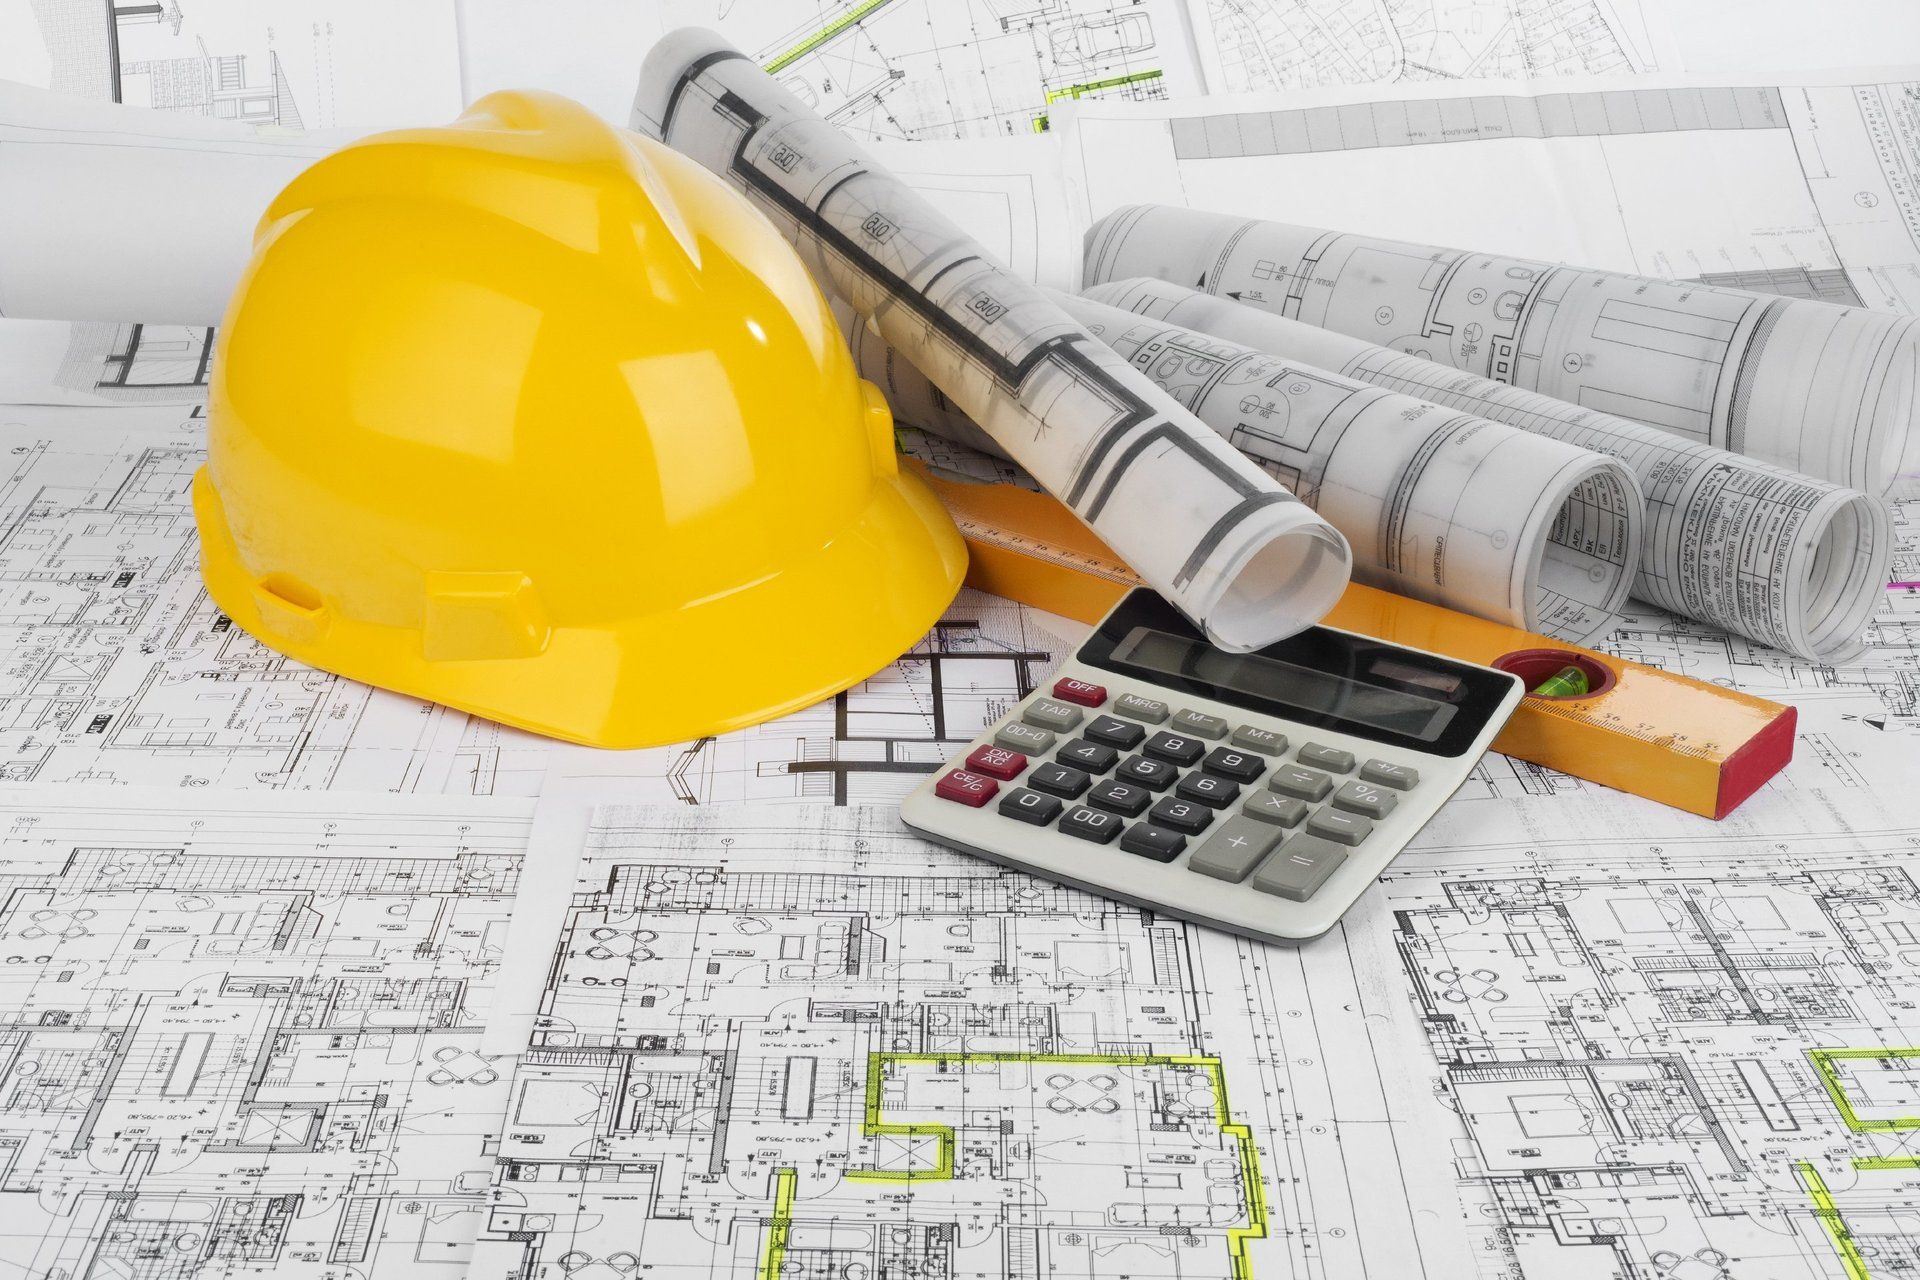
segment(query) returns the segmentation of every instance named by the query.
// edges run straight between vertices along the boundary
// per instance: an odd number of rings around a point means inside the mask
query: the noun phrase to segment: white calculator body
[[[901,818],[915,831],[954,848],[1185,919],[1272,942],[1301,942],[1327,931],[1459,786],[1524,696],[1522,682],[1508,673],[1333,629],[1318,626],[1249,655],[1219,651],[1156,593],[1131,591],[1059,672],[903,801]]]

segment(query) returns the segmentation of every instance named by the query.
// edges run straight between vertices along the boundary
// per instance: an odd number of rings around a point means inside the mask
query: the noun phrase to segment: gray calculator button
[[[1068,732],[1080,724],[1084,716],[1080,709],[1069,704],[1050,699],[1040,698],[1028,705],[1022,713],[1021,719],[1028,725],[1056,732]]]
[[[1372,821],[1366,817],[1329,808],[1324,808],[1312,814],[1307,823],[1307,831],[1317,836],[1349,846],[1359,845],[1372,831]]]
[[[1127,828],[1120,840],[1121,849],[1163,863],[1172,861],[1186,846],[1186,837],[1178,832],[1158,827],[1146,822],[1136,822]]]
[[[1088,794],[1087,801],[1090,805],[1129,817],[1136,817],[1147,808],[1154,798],[1153,793],[1141,786],[1110,779],[1096,784]]]
[[[1355,767],[1355,757],[1351,752],[1317,743],[1306,743],[1299,748],[1296,757],[1300,763],[1328,770],[1335,773],[1347,773]]]
[[[1031,756],[1042,754],[1051,748],[1056,739],[1052,732],[1016,721],[1002,725],[995,733],[994,744],[1004,749],[1023,753]]]
[[[1296,901],[1307,901],[1345,861],[1347,851],[1338,845],[1305,833],[1293,836],[1256,871],[1251,881],[1253,889]]]
[[[1288,741],[1286,736],[1275,731],[1244,725],[1234,729],[1230,742],[1233,746],[1270,755],[1279,755],[1287,749]]]
[[[1332,803],[1336,808],[1365,816],[1374,819],[1383,819],[1392,811],[1397,802],[1397,797],[1379,786],[1359,781],[1350,781],[1341,785],[1334,795]]]
[[[1023,787],[1017,787],[1001,798],[997,809],[1001,815],[1034,825],[1047,826],[1061,811],[1063,803],[1060,799]]]
[[[1234,883],[1244,880],[1252,870],[1280,841],[1284,833],[1278,827],[1241,816],[1228,819],[1192,854],[1189,865],[1192,870],[1214,878]]]
[[[1124,824],[1113,814],[1084,807],[1076,807],[1068,812],[1060,821],[1058,828],[1062,833],[1099,844],[1109,843],[1120,835]]]
[[[1203,760],[1202,767],[1209,772],[1240,782],[1253,782],[1265,771],[1267,761],[1257,754],[1227,747],[1215,747]]]
[[[1169,709],[1166,703],[1127,693],[1117,698],[1111,708],[1115,714],[1152,724],[1160,724],[1168,718]]]
[[[1359,776],[1361,780],[1405,791],[1417,785],[1419,778],[1418,771],[1412,768],[1379,760],[1368,760],[1361,768]]]
[[[1254,793],[1242,807],[1241,813],[1248,817],[1253,818],[1285,828],[1297,826],[1307,816],[1308,808],[1301,800],[1283,796],[1272,791],[1262,790]]]
[[[1174,730],[1209,740],[1218,740],[1226,734],[1228,726],[1224,719],[1192,710],[1183,710],[1174,714],[1171,726]]]
[[[1268,787],[1281,794],[1316,803],[1326,796],[1332,787],[1331,779],[1324,774],[1294,765],[1283,764],[1277,767],[1268,781]]]
[[[1146,730],[1138,724],[1109,715],[1102,714],[1093,718],[1082,731],[1084,737],[1103,744],[1129,751],[1144,739]]]

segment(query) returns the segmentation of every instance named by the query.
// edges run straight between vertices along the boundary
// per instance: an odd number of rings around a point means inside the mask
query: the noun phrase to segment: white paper
[[[492,1157],[506,1116],[511,1060],[480,1049],[523,858],[532,806],[519,800],[241,795],[233,792],[122,791],[107,805],[89,788],[12,788],[0,798],[0,1150],[0,1269],[12,1275],[264,1274],[308,1278],[460,1275],[481,1220]]]
[[[1339,534],[1099,343],[1036,289],[995,263],[974,240],[713,33],[690,29],[669,37],[653,50],[642,73],[633,124],[708,165],[767,212],[821,279],[922,370],[1140,573],[1225,648],[1243,652],[1293,633],[1321,617],[1345,585],[1351,556]]]
[[[1654,0],[1332,0],[1187,0],[1207,87],[1217,93],[1304,89],[1318,86],[1466,78],[1538,78],[1590,74],[1624,75],[1650,70],[1664,63],[1662,9],[1701,7],[1701,0],[1671,7]],[[1723,13],[1715,34],[1746,24]],[[1798,21],[1797,28],[1828,25],[1824,15],[1820,22]]]
[[[1647,522],[1634,588],[1640,599],[1815,660],[1844,661],[1861,655],[1866,621],[1882,600],[1895,545],[1887,506],[1875,498],[1678,438],[1672,434],[1441,365],[1239,303],[1157,280],[1131,280],[1093,287],[1088,296],[1277,355],[1316,363],[1341,374],[1618,458],[1632,469],[1645,499]]]
[[[0,22],[0,77],[81,97],[204,117],[291,129],[378,128],[451,119],[462,106],[453,0],[204,0],[182,3],[93,5],[82,0],[32,0],[5,6]]]
[[[347,129],[314,134],[263,132],[250,124],[91,102],[0,80],[0,187],[9,193],[0,204],[0,316],[45,320],[121,321],[206,327],[217,323],[252,248],[254,226],[279,190],[314,160],[358,136]]]
[[[539,1017],[513,1085],[488,1229],[469,1275],[479,1280],[554,1273],[566,1257],[686,1276],[760,1276],[777,1233],[794,1274],[962,1276],[1468,1276],[1441,1124],[1423,1104],[1416,1124],[1386,1103],[1416,1087],[1414,1025],[1362,1018],[1351,968],[1337,947],[1266,948],[941,850],[905,833],[891,810],[660,809],[603,800],[577,815],[574,867],[547,864],[570,896],[561,927],[530,947],[515,928],[510,962],[542,974]],[[939,1177],[934,1125],[953,1132],[949,1173]],[[870,1096],[880,1124],[930,1127],[874,1133],[866,1121]]]
[[[1517,85],[1437,85],[1331,90],[1279,99],[1250,97],[1173,110],[1082,104],[1069,135],[1069,172],[1095,216],[1132,203],[1177,202],[1204,209],[1428,244],[1478,245],[1530,260],[1573,262],[1632,275],[1825,300],[1881,311],[1920,310],[1920,249],[1907,211],[1914,207],[1910,158],[1920,149],[1906,81],[1865,82],[1808,73],[1767,86],[1723,77],[1664,77],[1627,87],[1599,79],[1540,88]],[[1771,442],[1772,461],[1878,493],[1892,473],[1920,474],[1902,411],[1835,398],[1830,411],[1843,422],[1864,411],[1869,430],[1801,440],[1792,431],[1802,401],[1797,393],[1745,407],[1749,435],[1736,452],[1762,452],[1753,432],[1789,427]],[[1422,313],[1395,302],[1388,332],[1373,318],[1378,306],[1340,320],[1371,340],[1416,332]],[[1767,344],[1791,382],[1813,380],[1803,365],[1820,355],[1775,336]],[[1572,375],[1558,365],[1538,373],[1544,390],[1580,376],[1605,386],[1607,366]],[[1838,355],[1818,376],[1844,382],[1855,373]],[[1698,398],[1668,425],[1700,421]],[[1858,465],[1870,484],[1847,478]],[[1702,439],[1717,430],[1710,411]]]
[[[1892,487],[1906,458],[1920,385],[1920,321],[1896,313],[1571,267],[1495,253],[1447,249],[1166,206],[1133,206],[1110,213],[1089,231],[1085,280],[1090,284],[1141,276],[1161,278],[1571,403],[1656,426],[1682,439],[1743,454],[1879,494]],[[1234,146],[1286,145],[1236,139]]]
[[[1912,866],[1920,823],[1865,796],[1802,794],[1786,805],[1765,794],[1720,824],[1621,796],[1448,806],[1343,921],[1341,938],[1362,1003],[1348,1015],[1422,1032],[1421,1081],[1391,1099],[1397,1115],[1452,1127],[1444,1158],[1460,1199],[1455,1224],[1487,1271],[1532,1280],[1601,1275],[1831,1280],[1884,1274],[1878,1262],[1912,1249],[1920,1170],[1913,1157],[1913,1083],[1920,1043],[1920,983],[1913,962],[1920,903]],[[1408,1159],[1441,1164],[1432,1149]]]

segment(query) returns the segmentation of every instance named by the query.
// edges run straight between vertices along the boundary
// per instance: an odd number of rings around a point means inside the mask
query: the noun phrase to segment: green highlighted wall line
[[[1810,1162],[1798,1162],[1795,1166],[1796,1174],[1812,1200],[1816,1213],[1826,1230],[1841,1260],[1850,1280],[1871,1280],[1867,1266],[1822,1177]]]
[[[773,1212],[769,1222],[766,1246],[756,1280],[780,1280],[791,1235],[792,1211],[797,1189],[797,1170],[788,1166],[775,1170],[775,1191]]]
[[[1164,75],[1161,69],[1149,69],[1138,72],[1121,75],[1097,81],[1070,85],[1045,91],[1045,104],[1049,106],[1062,98],[1078,99],[1087,94],[1158,79]],[[1035,133],[1045,132],[1049,125],[1049,116],[1044,113],[1033,118],[1032,128]]]
[[[1886,1119],[1866,1119],[1859,1116],[1846,1092],[1837,1063],[1848,1061],[1868,1061],[1890,1059],[1920,1059],[1920,1047],[1896,1048],[1824,1049],[1809,1050],[1808,1055],[1815,1070],[1849,1129],[1857,1133],[1920,1129],[1920,1116]],[[1920,1063],[1916,1063],[1916,1070],[1920,1070]]]
[[[864,1134],[871,1137],[930,1138],[936,1142],[936,1158],[932,1168],[892,1170],[847,1170],[844,1176],[850,1180],[897,1182],[952,1179],[957,1141],[952,1127],[941,1124],[888,1124],[881,1119],[881,1094],[886,1070],[893,1064],[975,1064],[1078,1065],[1124,1067],[1187,1067],[1205,1071],[1212,1085],[1216,1121],[1222,1133],[1236,1142],[1248,1209],[1248,1225],[1227,1230],[1232,1280],[1251,1280],[1250,1244],[1268,1235],[1268,1217],[1251,1128],[1232,1121],[1223,1069],[1218,1057],[1190,1055],[1127,1054],[1042,1054],[1018,1052],[942,1053],[879,1053],[869,1054],[865,1093]]]
[[[849,11],[766,63],[763,69],[769,73],[776,73],[830,41],[854,25],[891,2],[893,0],[864,0]]]

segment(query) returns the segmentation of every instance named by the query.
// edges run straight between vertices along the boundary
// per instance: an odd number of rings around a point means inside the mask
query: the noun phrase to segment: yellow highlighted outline
[[[1816,1214],[1826,1229],[1850,1280],[1872,1280],[1866,1264],[1822,1177],[1810,1162],[1796,1162],[1795,1171],[1814,1204]]]
[[[1164,73],[1159,69],[1149,69],[1143,71],[1121,75],[1098,81],[1070,85],[1060,88],[1045,91],[1045,104],[1049,106],[1062,98],[1078,99],[1086,94],[1161,78]],[[1043,113],[1034,117],[1031,123],[1033,132],[1040,133],[1047,131],[1049,124],[1049,116]]]
[[[1880,1120],[1869,1120],[1859,1117],[1847,1095],[1835,1063],[1842,1061],[1893,1058],[1920,1058],[1920,1047],[1897,1048],[1823,1049],[1808,1050],[1808,1055],[1815,1070],[1849,1129],[1857,1133],[1914,1129],[1920,1129],[1920,1116]]]
[[[891,1],[887,0],[866,0],[851,11],[830,23],[765,64],[763,68],[768,73],[776,73],[829,41]]]
[[[797,1170],[789,1166],[775,1169],[775,1188],[773,1212],[769,1222],[766,1246],[758,1272],[757,1280],[780,1280],[790,1239],[792,1214],[797,1188]]]
[[[1247,1189],[1248,1225],[1227,1230],[1232,1280],[1250,1280],[1252,1273],[1248,1250],[1250,1243],[1268,1235],[1268,1216],[1251,1127],[1231,1120],[1223,1067],[1218,1057],[1190,1055],[1126,1054],[1042,1054],[1019,1052],[901,1053],[870,1053],[866,1083],[863,1134],[870,1137],[933,1138],[938,1154],[932,1168],[919,1170],[846,1170],[848,1180],[893,1182],[952,1179],[956,1141],[952,1127],[941,1124],[891,1124],[881,1121],[881,1093],[884,1074],[890,1064],[1000,1063],[1086,1065],[1122,1067],[1194,1067],[1205,1071],[1212,1083],[1217,1123],[1222,1133],[1237,1141],[1242,1177]]]

